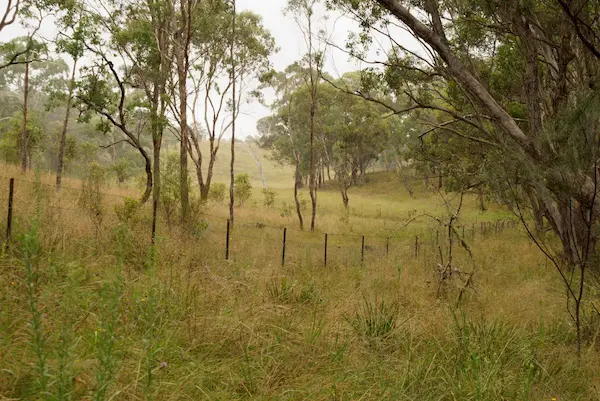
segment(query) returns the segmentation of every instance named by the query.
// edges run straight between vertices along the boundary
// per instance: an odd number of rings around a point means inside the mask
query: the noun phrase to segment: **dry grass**
[[[418,259],[414,259],[413,235],[437,228],[425,220],[397,232],[412,209],[443,214],[439,199],[421,194],[417,200],[409,199],[400,187],[379,175],[370,187],[356,188],[351,194],[352,211],[348,220],[341,219],[337,192],[321,192],[318,225],[321,232],[392,236],[394,241],[389,257],[384,255],[382,238],[368,238],[369,249],[363,266],[360,262],[360,237],[331,236],[330,261],[325,269],[322,264],[322,235],[290,231],[286,266],[280,267],[281,226],[295,227],[295,217],[281,216],[280,206],[272,210],[256,205],[237,209],[238,224],[233,234],[232,260],[224,261],[224,219],[209,217],[191,233],[161,223],[154,262],[149,247],[147,209],[133,222],[119,226],[112,206],[122,202],[121,197],[105,197],[105,218],[98,232],[75,201],[76,195],[64,190],[58,199],[51,187],[17,184],[15,241],[0,263],[0,399],[224,400],[228,399],[327,400],[389,399],[397,400],[599,400],[597,354],[594,332],[589,335],[581,369],[577,365],[573,329],[564,308],[564,295],[559,280],[519,230],[512,230],[472,241],[477,267],[472,287],[457,308],[458,281],[450,282],[438,299],[435,274],[436,252],[431,243],[421,245]],[[28,295],[32,295],[42,323],[42,351],[32,348],[32,314]],[[502,211],[480,216],[469,199],[465,222],[494,220]],[[26,247],[39,242],[39,252],[32,252],[33,276],[25,275]],[[40,392],[39,351],[46,358],[47,393]],[[457,252],[456,265],[467,272],[473,267],[464,253]],[[206,214],[226,217],[225,207],[211,205]],[[111,188],[109,192],[122,196],[135,194],[134,190]],[[275,227],[250,227],[240,223],[259,221]],[[278,191],[278,203],[289,198],[288,190]],[[6,197],[6,182],[0,182],[0,198]],[[32,232],[38,208],[39,233]],[[52,184],[51,177],[42,177],[42,182]],[[77,188],[80,184],[74,181],[65,184]]]

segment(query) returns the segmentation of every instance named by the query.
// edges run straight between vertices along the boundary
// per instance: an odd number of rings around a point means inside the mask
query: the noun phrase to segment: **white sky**
[[[307,49],[302,32],[291,15],[284,15],[283,10],[288,0],[237,0],[237,6],[239,10],[250,10],[262,16],[264,25],[271,33],[276,40],[279,51],[272,56],[273,67],[277,70],[282,70],[290,64],[298,60],[306,53]],[[349,32],[358,30],[356,22],[339,14],[328,13],[328,18],[324,19],[324,6],[316,13],[317,25],[314,30],[325,29],[333,42],[343,49]],[[245,137],[249,135],[256,135],[256,121],[269,114],[269,109],[256,102],[250,104],[244,103],[241,108],[241,113],[237,121],[237,127],[236,138]],[[329,47],[326,54],[325,70],[335,77],[339,76],[347,72],[360,69],[361,64],[355,60],[349,60],[349,56],[342,51]],[[25,30],[16,23],[3,30],[1,41],[7,41],[16,36],[25,35]],[[55,25],[51,21],[47,20],[40,31],[42,37],[51,38],[56,35]],[[414,44],[410,46],[416,50],[418,46],[412,37],[405,32],[399,31],[397,40]],[[4,10],[7,0],[0,0],[0,10]],[[377,49],[370,49],[374,59]],[[269,94],[267,93],[266,98],[269,102]]]

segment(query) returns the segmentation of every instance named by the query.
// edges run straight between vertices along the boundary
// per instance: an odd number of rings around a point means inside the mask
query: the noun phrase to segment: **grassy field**
[[[449,243],[443,226],[425,216],[407,224],[416,214],[449,215],[440,197],[419,188],[413,200],[391,173],[372,174],[367,185],[350,190],[350,213],[343,211],[340,195],[333,189],[320,191],[316,233],[300,232],[291,207],[290,171],[271,166],[266,168],[277,194],[274,208],[263,207],[259,181],[254,180],[253,199],[236,210],[236,225],[232,231],[230,260],[224,260],[226,206],[211,204],[197,207],[194,223],[185,230],[161,217],[155,253],[150,245],[148,209],[124,218],[123,197],[138,194],[134,188],[110,186],[103,189],[102,210],[91,214],[80,204],[80,182],[68,179],[61,194],[54,193],[52,176],[20,175],[13,167],[3,166],[2,177],[16,176],[13,242],[0,259],[0,400],[219,400],[242,399],[277,400],[600,400],[600,370],[593,314],[588,314],[580,367],[576,356],[575,332],[565,308],[564,290],[557,275],[518,227],[481,234],[481,224],[511,217],[493,203],[487,213],[477,212],[474,199],[467,198],[458,223],[466,227],[465,240],[474,254],[473,260],[455,243],[453,247],[453,266],[459,270],[439,286],[440,253],[446,261]],[[5,229],[8,180],[0,178],[0,228]],[[281,266],[282,227],[288,227],[285,266]],[[323,234],[329,233],[328,264],[323,266]],[[366,235],[366,253],[361,264],[361,235]],[[471,284],[465,288],[465,277],[471,276]]]

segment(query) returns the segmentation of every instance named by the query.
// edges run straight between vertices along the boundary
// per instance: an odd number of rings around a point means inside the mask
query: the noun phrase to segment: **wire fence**
[[[219,258],[228,259],[250,258],[257,262],[286,265],[298,264],[330,266],[337,265],[371,265],[387,259],[398,261],[411,259],[427,261],[446,251],[452,242],[463,240],[471,242],[518,227],[515,220],[501,220],[453,225],[451,235],[447,225],[441,223],[417,233],[384,235],[330,232],[311,232],[275,224],[237,220],[234,228],[227,217],[201,212],[198,216],[196,236],[210,246],[206,250]],[[0,209],[0,226],[4,227],[3,243],[8,246],[16,224],[23,224],[23,220],[36,213],[36,208],[41,208],[54,214],[51,225],[61,225],[73,235],[91,236],[89,225],[75,223],[87,219],[94,223],[96,234],[100,226],[104,229],[117,226],[120,222],[118,214],[110,211],[109,207],[119,205],[125,196],[101,192],[102,197],[107,195],[101,216],[95,216],[77,205],[83,189],[65,187],[57,194],[55,186],[23,179],[16,179],[0,175],[0,204],[5,205],[4,210]],[[144,207],[146,215],[151,215],[149,206]],[[149,224],[150,217],[146,216],[142,224]]]

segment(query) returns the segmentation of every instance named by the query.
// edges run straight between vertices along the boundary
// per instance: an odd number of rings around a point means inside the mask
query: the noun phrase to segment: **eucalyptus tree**
[[[485,156],[489,186],[522,220],[532,239],[551,260],[567,289],[570,311],[577,329],[578,346],[581,346],[581,318],[586,273],[598,274],[596,247],[599,211],[597,195],[600,146],[597,131],[592,128],[598,124],[597,108],[600,95],[597,89],[599,62],[593,35],[599,11],[592,2],[578,2],[577,7],[569,2],[469,0],[455,1],[426,1],[374,0],[370,1],[332,0],[329,4],[343,9],[360,22],[365,31],[351,40],[352,44],[367,44],[376,35],[385,35],[396,51],[384,63],[384,71],[377,75],[397,93],[406,95],[411,100],[405,106],[437,111],[443,118],[428,129],[430,133],[440,130],[481,145],[482,149],[476,153],[475,159]],[[532,203],[537,204],[537,211],[550,225],[560,246],[553,246],[553,240],[530,230],[526,209]],[[394,26],[405,29],[424,46],[424,51],[415,51],[398,39]],[[430,81],[435,75],[447,86],[445,92]],[[452,90],[457,96],[446,96]]]
[[[214,167],[221,140],[239,114],[242,100],[259,97],[258,83],[272,70],[269,57],[276,49],[273,37],[262,24],[261,17],[253,13],[246,11],[236,13],[236,33],[234,38],[233,57],[231,56],[232,4],[223,0],[203,1],[197,9],[193,22],[195,28],[190,47],[190,58],[192,66],[188,78],[192,82],[191,109],[194,129],[189,132],[190,144],[188,151],[195,167],[201,200],[207,200],[212,179]],[[203,132],[207,136],[209,147],[208,155],[203,154],[200,145]],[[231,100],[232,88],[234,80],[237,84],[236,97]],[[232,113],[226,116],[228,109]],[[207,166],[202,165],[207,161]]]
[[[288,0],[287,5],[287,11],[293,14],[300,28],[302,29],[307,48],[307,53],[304,61],[308,67],[308,80],[307,84],[310,89],[310,97],[311,101],[310,114],[310,145],[309,184],[309,191],[311,199],[311,231],[315,231],[315,225],[317,205],[317,190],[315,180],[315,160],[314,149],[315,127],[315,116],[317,112],[319,79],[324,59],[324,52],[320,51],[315,45],[313,36],[315,33],[315,7],[318,3],[318,0]]]
[[[54,93],[65,102],[65,115],[59,141],[59,146],[56,163],[56,184],[57,190],[60,190],[64,166],[65,151],[67,142],[67,135],[70,116],[75,88],[75,83],[78,61],[83,57],[84,51],[84,46],[83,42],[85,37],[87,22],[87,17],[83,14],[82,9],[78,3],[73,3],[71,7],[67,8],[65,13],[59,21],[61,29],[56,39],[57,51],[63,53],[68,54],[71,58],[73,63],[71,70],[70,78],[68,81],[66,91],[59,89]]]

